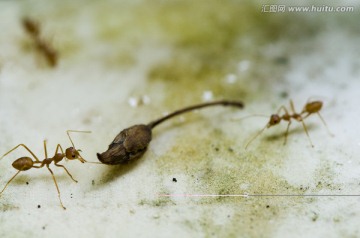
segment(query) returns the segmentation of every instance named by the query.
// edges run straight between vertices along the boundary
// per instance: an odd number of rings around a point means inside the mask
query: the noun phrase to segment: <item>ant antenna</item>
[[[253,115],[249,115],[239,118],[234,118],[230,120],[232,121],[240,121],[248,118],[255,117],[268,117],[267,115],[261,114],[251,114]]]
[[[70,136],[70,132],[83,133],[91,133],[91,131],[84,131],[72,130],[68,130],[66,131],[72,145],[74,149],[75,148],[76,148]]]
[[[70,132],[81,133],[91,133],[91,131],[86,131],[72,130],[68,130],[66,131],[72,145],[75,150],[76,148],[70,136]],[[89,161],[86,161],[79,153],[78,155],[83,161],[87,162]],[[81,150],[77,150],[80,151],[81,153]]]
[[[254,136],[246,143],[245,149],[247,149],[247,148],[251,142],[259,136],[268,126],[268,124],[262,129]]]

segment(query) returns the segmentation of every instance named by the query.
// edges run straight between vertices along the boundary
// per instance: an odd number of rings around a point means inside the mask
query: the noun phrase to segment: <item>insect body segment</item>
[[[19,158],[12,163],[12,165],[18,172],[7,182],[5,186],[0,193],[0,196],[11,182],[20,172],[28,170],[32,168],[41,168],[45,166],[51,174],[58,193],[59,200],[62,207],[66,209],[63,204],[60,195],[60,191],[55,177],[52,171],[49,166],[53,161],[55,166],[63,168],[70,177],[74,182],[79,182],[73,178],[73,177],[64,165],[58,164],[60,162],[65,158],[71,160],[78,160],[83,163],[87,161],[80,155],[79,151],[82,151],[76,149],[72,140],[69,133],[74,132],[91,133],[88,131],[78,131],[68,130],[67,133],[70,140],[73,146],[66,149],[64,154],[63,149],[60,144],[57,145],[54,156],[49,158],[47,152],[46,140],[44,140],[44,146],[45,158],[41,161],[37,158],[33,152],[24,144],[20,144],[16,146],[0,158],[1,159],[16,149],[21,146],[25,148],[34,158],[27,157],[23,157]]]

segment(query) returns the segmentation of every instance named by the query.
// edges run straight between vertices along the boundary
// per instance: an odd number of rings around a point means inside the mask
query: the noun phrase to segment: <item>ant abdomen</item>
[[[320,111],[322,107],[323,103],[320,101],[314,101],[306,104],[304,109],[303,112],[314,113]]]
[[[33,160],[31,158],[27,157],[22,157],[18,159],[13,162],[12,165],[14,168],[20,171],[25,171],[31,169],[33,166]]]

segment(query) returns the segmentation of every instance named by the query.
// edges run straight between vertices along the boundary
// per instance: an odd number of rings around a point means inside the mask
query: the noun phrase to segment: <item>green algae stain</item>
[[[207,122],[197,122],[196,125],[187,125],[184,132],[179,132],[173,147],[157,159],[158,173],[164,177],[170,177],[176,174],[183,174],[187,184],[185,190],[180,193],[187,194],[212,194],[225,195],[238,194],[242,195],[249,194],[304,194],[304,190],[292,186],[283,178],[272,171],[271,166],[275,163],[281,164],[285,154],[279,155],[268,148],[255,153],[244,151],[243,146],[220,129],[196,130],[196,128],[210,128]],[[189,220],[183,220],[183,224],[193,230],[201,229],[202,233],[207,237],[215,236],[236,237],[242,234],[251,235],[271,234],[275,223],[280,224],[282,217],[286,215],[287,210],[297,203],[308,202],[301,198],[273,197],[203,197],[201,198],[186,198],[186,204],[195,204],[202,212],[194,223]],[[219,216],[225,216],[221,221],[221,230],[218,219]],[[174,192],[168,186],[169,194]],[[274,223],[269,223],[270,219]]]

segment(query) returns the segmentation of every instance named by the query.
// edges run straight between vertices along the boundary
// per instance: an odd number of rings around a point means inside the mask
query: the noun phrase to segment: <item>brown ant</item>
[[[33,40],[38,51],[44,56],[47,61],[48,65],[51,67],[55,67],[57,64],[58,58],[58,54],[57,52],[51,45],[41,38],[40,33],[40,27],[39,23],[29,18],[25,18],[22,20],[22,24],[24,29],[30,36]]]
[[[99,163],[97,162],[89,162],[84,159],[80,154],[81,150],[80,149],[76,149],[72,140],[69,133],[72,132],[90,133],[90,131],[84,131],[68,130],[67,133],[68,136],[72,145],[73,146],[68,148],[64,151],[60,144],[57,145],[54,156],[51,158],[48,157],[47,151],[46,140],[43,141],[44,145],[45,159],[41,161],[38,158],[26,145],[20,144],[16,146],[1,157],[0,156],[0,160],[21,146],[25,148],[33,157],[35,160],[29,157],[21,157],[14,161],[12,165],[18,172],[7,182],[5,186],[0,193],[0,196],[13,179],[22,171],[28,170],[32,168],[43,168],[45,165],[51,174],[57,190],[60,203],[64,210],[65,208],[61,200],[60,191],[58,185],[53,172],[49,166],[53,161],[55,166],[63,168],[73,181],[77,183],[78,181],[74,179],[65,166],[58,163],[64,159],[74,160],[78,160],[82,163],[86,162],[89,163]],[[58,152],[60,148],[61,153]],[[34,164],[40,164],[37,166]]]
[[[323,106],[323,102],[319,101],[307,102],[300,113],[296,113],[294,105],[292,100],[290,100],[290,107],[292,114],[289,113],[285,106],[281,106],[276,114],[272,114],[269,121],[265,127],[261,130],[253,137],[249,140],[245,147],[246,150],[250,143],[266,129],[279,124],[283,120],[288,122],[287,128],[285,134],[284,145],[286,145],[289,128],[292,122],[291,120],[293,119],[301,123],[306,134],[312,147],[314,147],[309,135],[308,130],[303,120],[315,113],[317,114],[327,129],[329,134],[332,135],[327,126],[325,121],[319,112]],[[281,117],[279,114],[283,109],[284,113]],[[257,116],[262,116],[261,114]]]
[[[132,126],[121,131],[114,139],[111,143],[106,151],[102,153],[97,153],[97,157],[102,163],[112,165],[121,164],[125,164],[129,162],[139,158],[146,152],[147,148],[150,143],[152,139],[152,130],[158,125],[167,120],[184,113],[203,108],[213,106],[230,106],[242,109],[244,105],[241,101],[233,101],[221,100],[217,101],[199,104],[187,107],[173,112],[165,116],[151,122],[147,124],[140,124]]]

